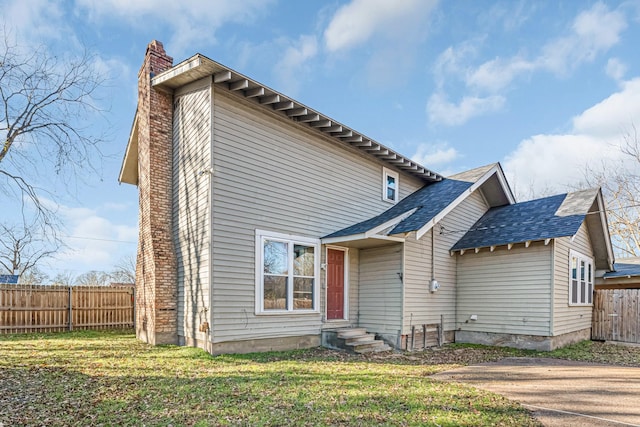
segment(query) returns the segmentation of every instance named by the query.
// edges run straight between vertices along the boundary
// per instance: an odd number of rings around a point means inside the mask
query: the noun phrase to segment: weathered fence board
[[[640,343],[640,289],[600,289],[595,291],[593,314],[592,339],[597,340],[604,340],[634,343]]]
[[[126,328],[134,326],[134,290],[130,287],[63,286],[19,285],[0,285],[0,334],[30,332],[51,332],[78,329],[103,329]]]

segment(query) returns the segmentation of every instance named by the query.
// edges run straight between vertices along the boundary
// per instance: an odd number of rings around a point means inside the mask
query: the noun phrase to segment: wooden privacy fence
[[[640,289],[604,289],[595,291],[593,313],[592,340],[604,340],[634,343],[640,343]]]
[[[108,329],[134,327],[134,289],[130,287],[68,286],[20,285],[11,285],[1,284],[0,289],[0,334],[31,332],[51,332],[78,329]]]

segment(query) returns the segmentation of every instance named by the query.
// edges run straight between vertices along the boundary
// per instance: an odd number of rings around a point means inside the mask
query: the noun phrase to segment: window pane
[[[592,304],[593,302],[593,284],[591,283],[588,284],[587,297],[587,302],[588,304]]]
[[[582,259],[580,262],[580,280],[583,281],[584,281],[586,277],[585,272],[585,263]]]
[[[573,257],[572,258],[572,279],[575,280],[577,279],[577,258]]]
[[[581,282],[580,289],[580,296],[579,303],[584,304],[587,300],[586,295],[586,291],[587,287],[585,283],[586,282]]]
[[[299,276],[314,276],[314,247],[299,245],[294,245],[294,259],[293,261],[294,275]]]
[[[313,309],[313,289],[314,279],[310,278],[300,278],[296,277],[294,280],[294,309]]]
[[[571,297],[571,301],[573,304],[577,304],[578,302],[578,283],[576,280],[572,280]]]
[[[264,273],[271,274],[281,274],[285,275],[288,274],[287,261],[288,243],[284,242],[265,240],[264,243]]]
[[[287,310],[287,278],[282,276],[272,276],[264,274],[264,310]]]
[[[387,176],[387,187],[394,189],[395,189],[395,186],[396,182],[395,177],[388,175]]]
[[[395,200],[395,189],[388,187],[387,190],[387,199],[391,200]]]
[[[587,263],[588,275],[588,282],[591,283],[592,281],[592,265],[589,263]]]

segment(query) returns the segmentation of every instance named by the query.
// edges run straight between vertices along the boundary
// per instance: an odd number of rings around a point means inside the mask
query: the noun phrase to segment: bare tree
[[[92,270],[84,273],[80,275],[76,278],[75,285],[91,286],[105,286],[109,284],[111,277],[108,273],[101,271]]]
[[[134,256],[125,256],[116,264],[115,268],[110,274],[112,282],[125,283],[135,283],[136,267],[136,262]]]
[[[8,274],[19,275],[21,276],[33,269],[44,259],[50,257],[58,251],[59,245],[56,241],[52,241],[38,232],[39,228],[32,225],[24,224],[20,226],[14,225],[0,224],[0,265]]]
[[[615,252],[618,257],[635,257],[640,256],[640,142],[636,128],[633,125],[631,131],[625,136],[620,150],[623,155],[621,159],[615,162],[604,162],[598,171],[588,167],[586,179],[589,186],[601,186],[606,202],[610,231]]]
[[[52,285],[57,285],[70,286],[74,284],[76,279],[75,280],[75,275],[70,271],[65,270],[56,274],[56,275],[52,280]]]
[[[40,220],[49,225],[55,222],[55,212],[42,198],[43,188],[38,187],[37,175],[39,170],[53,171],[64,178],[63,182],[72,182],[71,178],[77,179],[79,170],[89,168],[95,170],[95,158],[102,158],[99,146],[103,139],[93,135],[88,126],[101,117],[96,95],[104,80],[93,65],[93,57],[86,53],[78,58],[62,58],[52,55],[44,48],[22,49],[12,40],[6,29],[0,29],[4,36],[0,43],[0,163],[0,187],[7,195],[32,202]]]
[[[19,281],[20,284],[31,285],[41,285],[48,281],[48,275],[42,271],[36,266],[27,271],[26,273],[20,276]]]

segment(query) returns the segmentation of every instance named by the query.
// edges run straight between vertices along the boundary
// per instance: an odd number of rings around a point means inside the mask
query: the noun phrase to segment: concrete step
[[[344,344],[348,345],[352,345],[365,344],[373,342],[375,342],[375,336],[372,334],[366,334],[362,335],[356,336],[346,339]]]
[[[367,332],[365,328],[345,328],[343,329],[339,329],[337,332],[337,337],[343,339],[348,339],[354,337],[356,337],[367,334]]]
[[[342,328],[326,331],[323,335],[323,345],[330,348],[346,350],[355,353],[370,353],[393,350],[384,341],[376,339],[376,334],[368,333],[365,328]]]
[[[360,344],[352,346],[352,351],[362,354],[367,353],[375,353],[379,352],[388,351],[392,349],[381,340],[377,340],[370,343],[364,344]]]

